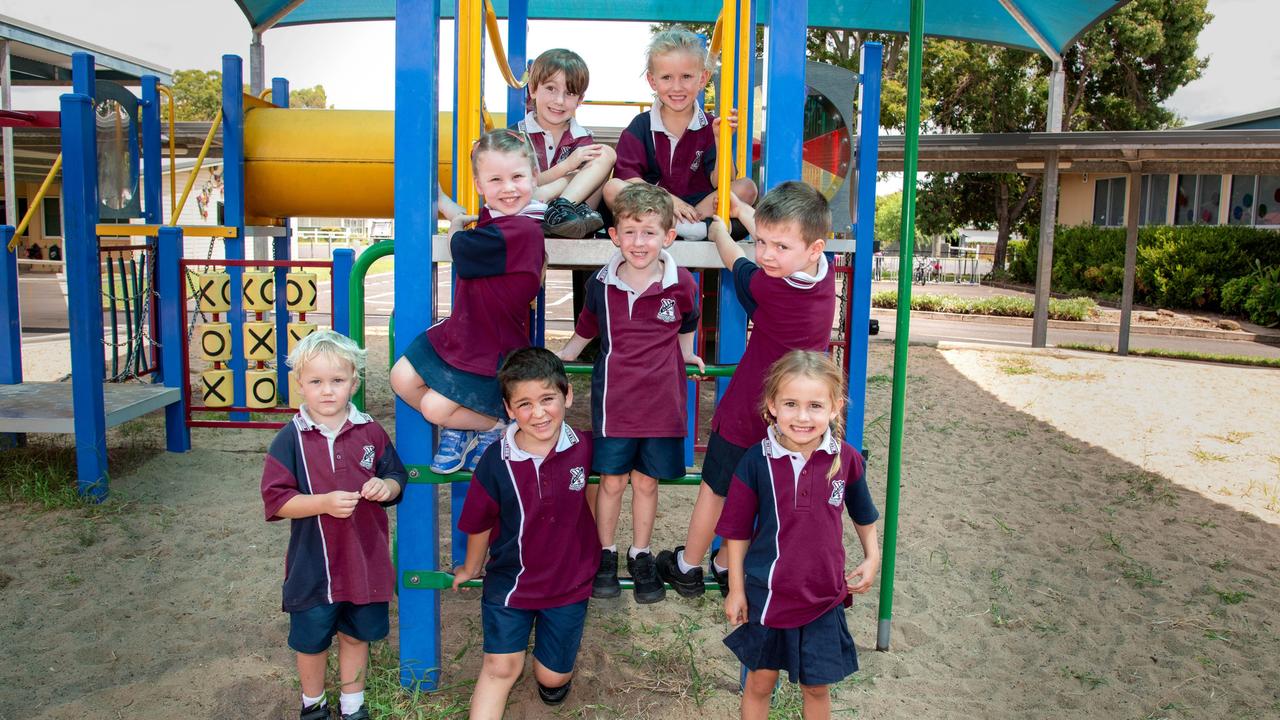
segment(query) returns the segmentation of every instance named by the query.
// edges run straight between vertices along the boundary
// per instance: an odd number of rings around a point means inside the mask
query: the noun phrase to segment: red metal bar
[[[280,429],[289,423],[280,423],[261,421],[209,421],[194,420],[186,422],[188,427],[228,428],[235,429]]]
[[[212,259],[208,260],[192,259],[184,259],[179,262],[182,267],[201,266],[250,267],[311,267],[332,268],[332,262],[320,260],[248,260]]]
[[[60,126],[60,111],[34,111],[0,110],[0,127],[35,127],[56,128]]]
[[[190,407],[191,412],[227,413],[234,412],[252,412],[282,414],[293,414],[297,410],[287,407],[280,407],[262,408],[234,406],[219,407],[197,406]]]

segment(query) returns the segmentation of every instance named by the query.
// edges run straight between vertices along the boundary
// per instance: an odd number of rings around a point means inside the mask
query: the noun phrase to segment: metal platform
[[[608,239],[571,239],[547,238],[546,247],[549,265],[553,267],[580,267],[597,268],[606,263],[616,249]],[[713,242],[705,241],[676,241],[668,250],[679,265],[691,269],[722,269],[723,265]],[[435,235],[433,245],[433,258],[439,262],[448,262],[451,258],[448,235]],[[838,253],[850,253],[855,251],[855,243],[851,238],[826,241],[826,251]],[[749,258],[754,258],[754,243],[740,242],[740,246]]]
[[[55,433],[70,434],[74,432],[71,383],[42,383],[34,382],[15,385],[0,385],[0,432],[31,433]],[[130,383],[126,384],[108,383],[103,387],[106,427],[115,426],[179,401],[181,390],[160,385]]]

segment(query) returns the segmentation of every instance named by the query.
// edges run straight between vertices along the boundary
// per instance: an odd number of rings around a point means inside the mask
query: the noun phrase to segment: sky
[[[220,69],[222,53],[248,55],[250,29],[237,4],[228,0],[115,0],[109,4],[99,0],[6,0],[0,13],[172,69]],[[1280,53],[1276,41],[1276,28],[1280,26],[1280,3],[1275,0],[1209,0],[1209,9],[1216,17],[1200,35],[1200,54],[1210,58],[1203,77],[1179,90],[1166,104],[1191,124],[1280,106]],[[330,104],[343,109],[392,109],[394,101],[394,32],[390,21],[277,28],[265,33],[267,77],[286,76],[294,88],[324,85]],[[612,23],[535,21],[530,23],[529,58],[550,47],[567,46],[582,54],[592,73],[588,99],[649,99],[650,93],[643,76],[644,47],[650,32],[647,23]],[[587,125],[625,125],[634,113],[632,108],[582,108],[578,118]],[[441,98],[451,95],[452,24],[441,30]],[[56,109],[56,92],[14,90],[15,108]],[[485,94],[490,109],[505,108],[505,88],[489,54]]]

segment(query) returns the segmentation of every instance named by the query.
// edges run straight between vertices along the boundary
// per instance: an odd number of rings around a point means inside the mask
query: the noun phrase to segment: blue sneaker
[[[439,474],[448,474],[459,471],[463,466],[468,454],[475,446],[477,439],[477,432],[445,428],[441,430],[439,448],[430,465],[430,471]]]
[[[481,457],[489,446],[502,438],[506,431],[506,426],[500,428],[488,431],[478,432],[476,442],[473,449],[467,455],[463,469],[467,471],[474,471]]]

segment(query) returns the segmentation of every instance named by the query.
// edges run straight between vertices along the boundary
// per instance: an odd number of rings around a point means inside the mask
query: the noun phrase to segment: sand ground
[[[891,650],[875,652],[876,596],[860,597],[849,615],[863,670],[835,689],[837,717],[902,718],[1004,717],[1235,718],[1280,717],[1280,431],[1280,371],[1161,360],[944,345],[910,349],[901,514]],[[152,416],[113,430],[112,502],[102,508],[47,511],[25,504],[6,505],[0,521],[0,627],[7,661],[0,663],[0,719],[296,717],[297,686],[278,597],[287,527],[263,522],[257,484],[270,432],[196,430],[191,454],[167,455],[159,419]],[[730,718],[736,715],[737,666],[720,642],[727,631],[717,598],[691,602],[672,597],[657,606],[637,606],[629,598],[593,604],[572,696],[555,714],[542,709],[527,678],[517,685],[508,717]],[[478,594],[443,598],[445,690],[415,702],[420,718],[459,717],[480,660]],[[867,441],[873,497],[884,500],[892,346],[871,344]],[[656,544],[669,547],[682,539],[693,490],[663,488]],[[391,422],[385,372],[370,377],[370,410]],[[797,696],[790,689],[779,697],[778,717],[799,717]],[[386,368],[385,350],[369,366]],[[37,446],[66,439],[34,437]],[[394,638],[379,652],[394,655]]]

